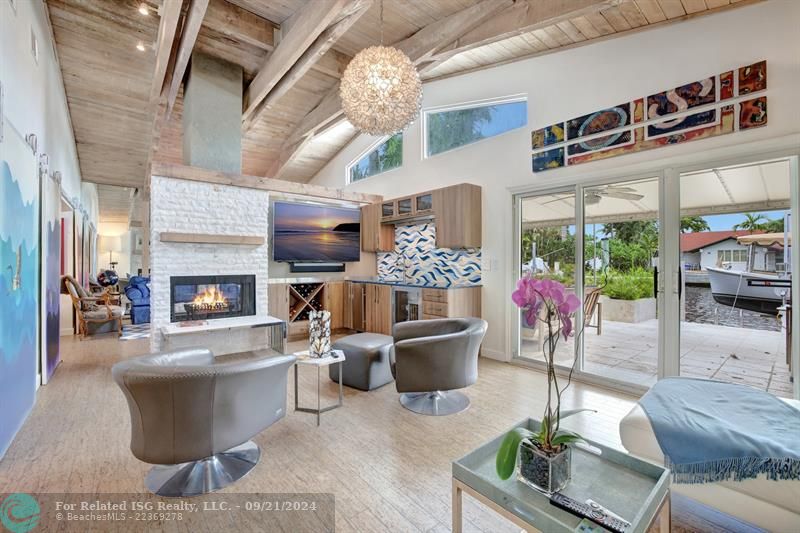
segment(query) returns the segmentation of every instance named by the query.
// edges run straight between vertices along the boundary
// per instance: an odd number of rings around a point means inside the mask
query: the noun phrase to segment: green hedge
[[[607,285],[601,290],[603,294],[613,299],[628,300],[633,300],[644,298],[653,297],[654,293],[653,280],[653,272],[642,268],[636,268],[626,272],[612,271],[608,273]]]

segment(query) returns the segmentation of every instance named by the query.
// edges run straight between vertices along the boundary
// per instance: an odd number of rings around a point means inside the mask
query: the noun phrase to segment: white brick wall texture
[[[170,323],[170,276],[187,275],[223,275],[256,274],[256,315],[268,315],[267,292],[269,257],[269,193],[265,191],[153,176],[151,184],[151,248],[151,351],[158,351],[167,347],[161,334],[161,327]],[[264,347],[268,341],[262,327],[255,330],[244,329],[232,332],[217,332],[194,335],[181,335],[181,344],[209,347],[216,355]],[[187,233],[262,236],[266,242],[261,246],[176,243],[161,242],[160,233],[169,231]]]

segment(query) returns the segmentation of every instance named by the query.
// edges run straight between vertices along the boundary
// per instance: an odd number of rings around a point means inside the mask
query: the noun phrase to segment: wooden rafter
[[[272,107],[277,100],[286,93],[313,67],[318,64],[340,37],[346,33],[350,28],[368,9],[372,5],[372,0],[352,0],[346,15],[325,29],[266,95],[260,103],[255,106],[253,112],[248,116],[245,111],[243,127],[246,131],[258,120],[263,112]]]
[[[168,82],[164,89],[166,97],[166,108],[164,118],[168,119],[174,104],[187,67],[210,0],[191,0],[185,19],[181,33],[180,41]]]
[[[310,50],[321,35],[334,23],[341,22],[341,33],[334,35],[337,39],[364,12],[364,6],[370,3],[365,0],[316,0],[308,3],[296,12],[283,26],[281,40],[245,92],[244,101],[245,108],[242,119],[245,128],[249,128],[258,114],[263,102],[274,88],[288,75],[293,68],[297,71],[289,77],[297,81],[335,41],[324,40],[315,50]],[[284,85],[283,94],[294,82],[289,80]],[[349,18],[355,14],[359,14],[354,18]]]
[[[431,69],[457,54],[482,46],[557,24],[563,21],[593,13],[618,5],[621,0],[551,0],[544,2],[537,0],[521,0],[485,23],[470,30],[455,40],[440,47],[430,56],[431,61],[422,68],[423,72]]]
[[[157,105],[162,91],[167,70],[181,15],[182,2],[179,0],[174,0],[170,2],[165,2],[161,12],[158,35],[155,47],[156,61],[152,83],[150,97],[150,101],[151,105]]]
[[[276,26],[271,22],[224,0],[210,0],[202,25],[215,31],[227,37],[261,49],[270,52],[274,49],[274,33]]]
[[[483,1],[430,24],[419,30],[412,36],[393,45],[406,53],[415,64],[423,62],[444,43],[449,43],[465,33],[477,27],[493,17],[499,12],[514,4],[514,0],[483,0]],[[296,157],[298,151],[304,147],[310,137],[336,125],[343,120],[341,102],[339,96],[339,84],[337,83],[323,98],[319,104],[301,120],[281,147],[281,157],[269,169],[270,175],[279,175],[289,161]]]
[[[314,197],[349,201],[361,203],[377,203],[382,201],[383,197],[379,195],[352,192],[316,185],[298,183],[270,178],[235,174],[189,166],[164,163],[152,163],[152,176],[168,177],[193,181],[226,185]]]

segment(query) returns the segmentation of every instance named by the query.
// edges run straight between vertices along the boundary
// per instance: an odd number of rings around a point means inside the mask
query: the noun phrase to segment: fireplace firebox
[[[211,276],[170,276],[170,300],[171,322],[177,322],[195,320],[202,320],[255,315],[255,275],[213,275]]]

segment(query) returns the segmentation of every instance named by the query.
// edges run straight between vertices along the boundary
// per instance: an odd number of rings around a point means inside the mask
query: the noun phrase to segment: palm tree
[[[710,227],[705,219],[700,216],[688,216],[686,217],[681,217],[680,222],[680,233],[710,231]]]
[[[754,231],[762,229],[762,221],[768,220],[761,214],[745,213],[745,220],[741,222],[734,225],[732,230],[745,230],[749,232],[749,233],[753,233]]]

